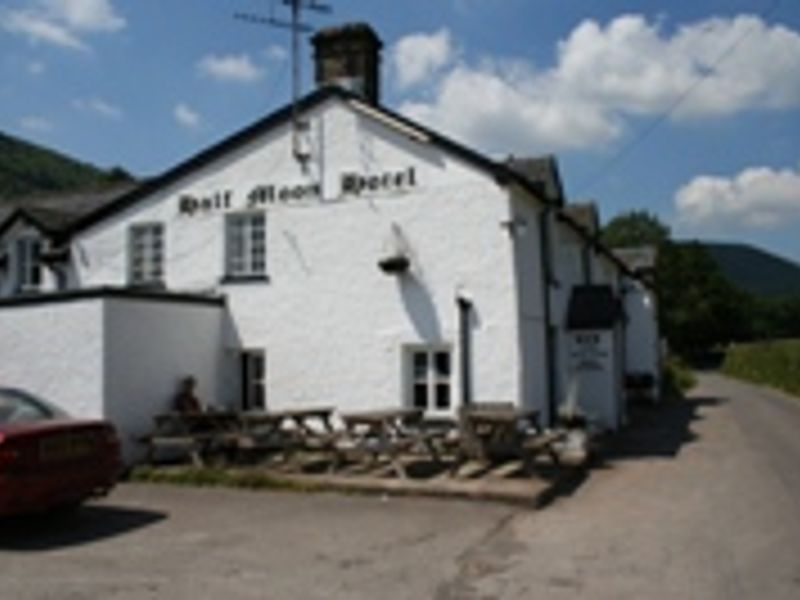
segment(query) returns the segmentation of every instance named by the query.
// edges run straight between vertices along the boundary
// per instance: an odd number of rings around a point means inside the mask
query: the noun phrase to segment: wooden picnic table
[[[554,444],[564,438],[563,431],[544,431],[540,425],[538,410],[521,408],[509,403],[481,403],[481,404],[462,407],[459,420],[460,444],[455,470],[468,459],[478,460],[489,463],[507,459],[522,459],[525,471],[530,471],[536,456],[541,453],[547,453],[554,464],[558,464],[559,460]]]
[[[524,441],[531,433],[541,432],[538,421],[538,411],[534,409],[522,409],[507,403],[480,403],[482,404],[463,406],[460,412],[459,423],[461,439],[460,452],[460,459],[469,458],[490,461],[496,459],[522,456]]]
[[[401,478],[407,478],[407,473],[400,459],[403,454],[422,452],[428,455],[437,463],[441,460],[439,451],[435,443],[435,436],[426,429],[423,409],[413,408],[394,408],[341,414],[341,418],[345,428],[345,435],[340,438],[335,448],[336,454],[336,466],[340,466],[347,456],[353,456],[357,459],[370,458],[374,464],[382,457],[387,458],[396,475]]]
[[[151,463],[155,461],[157,453],[161,450],[183,451],[188,455],[195,466],[203,466],[208,455],[219,449],[229,449],[237,443],[236,435],[240,428],[238,414],[230,411],[215,411],[184,413],[172,411],[154,416],[154,431],[140,440],[147,444],[147,460]]]
[[[277,449],[281,451],[286,462],[296,450],[316,450],[329,448],[335,435],[331,419],[334,411],[333,407],[315,407],[274,411],[251,411],[240,414],[244,443],[249,445],[246,449],[250,450],[267,449]]]

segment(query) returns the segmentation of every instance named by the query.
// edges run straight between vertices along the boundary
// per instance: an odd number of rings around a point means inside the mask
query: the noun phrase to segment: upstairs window
[[[229,214],[226,219],[226,277],[233,279],[262,278],[266,276],[266,218],[264,213]]]
[[[131,284],[142,286],[163,284],[164,270],[164,227],[162,223],[132,225],[129,231],[129,279]]]
[[[15,249],[16,275],[16,281],[17,291],[21,293],[38,291],[41,285],[42,273],[42,269],[40,256],[41,244],[38,238],[30,236],[26,236],[16,240]]]

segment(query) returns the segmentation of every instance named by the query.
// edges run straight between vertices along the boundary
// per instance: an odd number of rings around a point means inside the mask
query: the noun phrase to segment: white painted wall
[[[291,156],[289,128],[268,134],[82,234],[73,244],[81,285],[126,284],[127,229],[132,223],[161,222],[166,226],[167,288],[182,291],[214,290],[227,295],[231,321],[229,351],[237,346],[267,351],[267,405],[276,408],[306,404],[334,404],[342,410],[395,406],[404,401],[401,363],[404,345],[423,342],[458,346],[458,318],[455,297],[465,291],[474,299],[475,319],[472,333],[475,400],[521,401],[523,383],[518,335],[518,280],[514,258],[514,243],[501,223],[510,217],[508,192],[487,175],[423,142],[415,141],[348,108],[337,99],[310,114],[313,156],[305,173]],[[232,191],[232,207],[243,206],[250,188],[265,184],[321,184],[323,198],[293,206],[271,206],[266,209],[269,283],[222,284],[224,252],[224,210],[189,216],[178,213],[180,195],[207,196],[226,189]],[[418,184],[413,190],[367,192],[357,198],[340,194],[339,177],[345,170],[370,175],[414,167]],[[388,276],[378,269],[378,263],[401,239],[413,260],[409,275]],[[454,398],[459,395],[458,356],[454,354]],[[541,319],[540,307],[531,306],[530,314]],[[528,259],[534,266],[539,258],[533,252]]]
[[[0,386],[19,387],[48,399],[76,417],[110,419],[120,431],[126,458],[130,460],[138,454],[132,438],[152,431],[152,415],[169,410],[180,376],[196,374],[199,384],[198,391],[204,400],[220,405],[224,404],[224,378],[230,365],[223,362],[223,308],[217,305],[193,304],[110,297],[3,307],[0,313]]]
[[[75,416],[90,418],[103,417],[102,395],[103,391],[103,304],[101,300],[85,300],[87,301],[3,307],[0,311],[0,386],[5,386],[22,388],[50,400]]]
[[[223,308],[215,305],[171,302],[113,297],[105,300],[104,323],[105,357],[103,369],[103,414],[123,431],[127,458],[132,458],[142,451],[131,442],[133,438],[152,432],[153,415],[170,410],[181,379],[190,374],[198,380],[197,393],[203,403],[220,408],[229,408],[231,399],[226,394],[224,382],[229,369],[235,366],[224,362],[223,327]]]
[[[626,280],[626,293],[624,297],[627,320],[626,329],[626,358],[625,371],[631,373],[649,373],[653,375],[657,383],[655,390],[660,390],[661,368],[660,340],[657,317],[657,306],[655,294],[638,280]]]
[[[558,220],[554,220],[552,237],[555,277],[557,285],[551,288],[551,322],[556,328],[555,353],[557,360],[556,397],[560,404],[566,400],[570,379],[570,342],[569,333],[566,329],[569,300],[574,286],[586,284],[584,263],[584,246],[586,242],[573,228]]]

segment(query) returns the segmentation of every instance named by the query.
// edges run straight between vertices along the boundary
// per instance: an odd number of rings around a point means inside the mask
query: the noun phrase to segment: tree
[[[670,229],[647,211],[632,211],[615,217],[603,230],[600,238],[610,247],[656,246],[657,253],[655,285],[659,303],[659,319],[662,332],[673,350],[689,359],[700,356],[717,346],[749,336],[749,308],[752,303],[748,295],[735,289],[728,281],[704,247],[698,243],[678,243],[670,240]]]
[[[659,221],[657,217],[645,211],[638,211],[634,210],[617,216],[604,227],[601,233],[601,239],[603,243],[612,248],[647,246],[654,246],[659,247],[670,239],[670,229]]]

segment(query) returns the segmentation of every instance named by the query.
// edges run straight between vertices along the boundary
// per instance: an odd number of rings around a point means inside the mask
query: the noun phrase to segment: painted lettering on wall
[[[237,201],[234,196],[234,191],[229,189],[215,192],[209,195],[198,196],[190,194],[182,194],[178,200],[179,213],[189,216],[206,213],[236,209],[254,209],[277,205],[287,205],[322,199],[322,188],[320,183],[302,183],[293,185],[259,184],[253,187],[245,194],[243,199]],[[378,193],[406,191],[417,187],[417,175],[414,166],[403,170],[391,171],[369,175],[352,172],[342,173],[340,179],[340,197],[368,195]]]
[[[403,190],[416,187],[416,174],[414,166],[402,171],[390,172],[373,175],[364,175],[356,173],[344,173],[341,177],[341,191],[343,195],[359,195],[363,192],[396,191]]]
[[[212,195],[203,197],[198,197],[186,194],[179,197],[179,212],[190,215],[200,211],[206,212],[220,210],[225,210],[231,207],[232,192],[229,190],[217,192]]]
[[[298,202],[321,197],[322,192],[320,184],[315,183],[311,184],[303,184],[292,186],[260,185],[253,188],[249,193],[247,197],[247,204],[248,208],[252,208],[279,203],[285,203]]]

